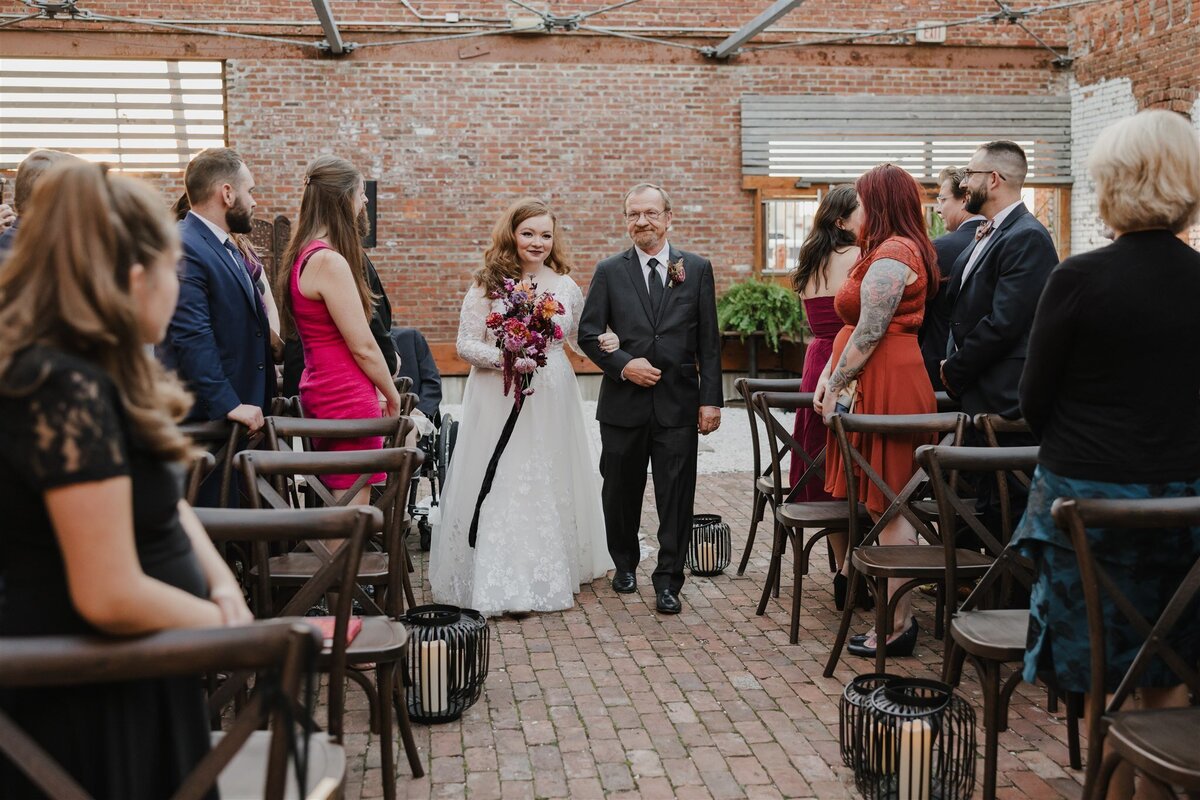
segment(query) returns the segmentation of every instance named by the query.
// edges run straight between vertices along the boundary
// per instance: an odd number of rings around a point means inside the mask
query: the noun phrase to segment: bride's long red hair
[[[941,278],[937,265],[937,255],[926,231],[922,209],[922,189],[916,180],[905,170],[892,164],[886,163],[873,168],[858,178],[855,185],[859,200],[863,207],[865,218],[859,233],[859,245],[865,259],[887,239],[895,236],[909,239],[921,256],[927,279],[927,297],[932,299],[937,293]]]

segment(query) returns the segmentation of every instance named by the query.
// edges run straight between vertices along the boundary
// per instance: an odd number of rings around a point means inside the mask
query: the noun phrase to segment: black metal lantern
[[[873,692],[896,677],[881,673],[869,673],[854,678],[844,689],[839,708],[840,734],[840,750],[843,763],[857,772],[864,755],[862,731],[867,705]]]
[[[464,711],[480,698],[489,667],[489,629],[485,618],[477,611],[445,605],[425,605],[411,608],[402,618],[408,627],[409,643],[405,667],[406,702],[410,719],[430,724],[458,720]]]
[[[855,771],[856,784],[867,800],[957,800],[970,798],[975,783],[975,715],[973,709],[946,684],[930,680],[890,678],[872,692],[864,706],[857,746],[859,755]]]
[[[693,515],[691,542],[687,549],[685,559],[686,565],[694,575],[709,576],[720,574],[730,564],[732,549],[730,527],[724,523],[719,515],[707,514]]]

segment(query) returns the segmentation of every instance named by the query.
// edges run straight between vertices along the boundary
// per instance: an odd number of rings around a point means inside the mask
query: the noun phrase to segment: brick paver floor
[[[845,656],[832,680],[821,675],[837,625],[827,564],[821,558],[804,581],[800,644],[787,644],[790,566],[785,560],[785,589],[760,618],[754,612],[767,567],[770,535],[760,536],[745,576],[736,577],[736,561],[747,537],[750,509],[749,473],[699,475],[696,511],[721,514],[733,529],[735,562],[725,574],[712,578],[688,577],[682,594],[683,614],[671,617],[655,614],[647,561],[641,565],[638,594],[617,596],[603,579],[585,587],[572,611],[491,620],[491,667],[482,699],[456,723],[414,727],[427,775],[414,781],[400,752],[398,797],[421,798],[781,798],[838,798],[856,796],[851,772],[842,766],[838,750],[838,701],[846,681],[873,668],[867,660]],[[999,798],[1079,798],[1082,775],[1068,768],[1065,721],[1045,711],[1045,691],[1024,684],[1017,691],[999,756]],[[352,684],[348,690],[348,762],[346,796],[349,800],[382,796],[378,740],[369,734],[364,696]],[[943,647],[932,638],[932,601],[920,595],[916,605],[921,632],[915,657],[890,661],[889,670],[912,676],[938,677]],[[968,664],[960,690],[982,716],[978,684]],[[425,554],[416,553],[418,603],[429,597],[424,578]],[[654,531],[652,489],[648,489],[644,530]]]

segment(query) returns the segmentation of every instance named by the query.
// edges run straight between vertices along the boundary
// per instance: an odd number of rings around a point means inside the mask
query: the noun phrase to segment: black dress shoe
[[[836,611],[844,610],[848,592],[848,580],[846,576],[840,573],[835,573],[833,579],[833,586]],[[856,607],[863,610],[870,611],[874,609],[874,599],[864,586],[860,585],[858,596],[856,600]]]
[[[918,626],[915,617],[911,619],[911,623],[907,630],[891,642],[885,645],[885,655],[889,657],[907,657],[913,654],[917,638]],[[863,643],[850,643],[847,648],[848,652],[854,655],[870,658],[876,658],[876,648],[865,646],[865,638]]]
[[[632,572],[627,572],[617,571],[614,576],[611,583],[612,587],[615,592],[624,594],[636,592],[637,588],[636,575]]]
[[[665,589],[658,592],[656,598],[656,610],[661,613],[668,614],[677,614],[681,612],[681,604],[676,593],[668,589]]]

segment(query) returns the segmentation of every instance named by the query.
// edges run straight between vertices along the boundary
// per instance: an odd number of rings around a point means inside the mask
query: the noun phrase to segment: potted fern
[[[731,286],[720,298],[717,303],[718,322],[722,331],[739,334],[743,342],[747,336],[763,335],[770,350],[778,352],[780,336],[800,337],[804,324],[802,306],[794,293],[782,285],[751,278]]]

